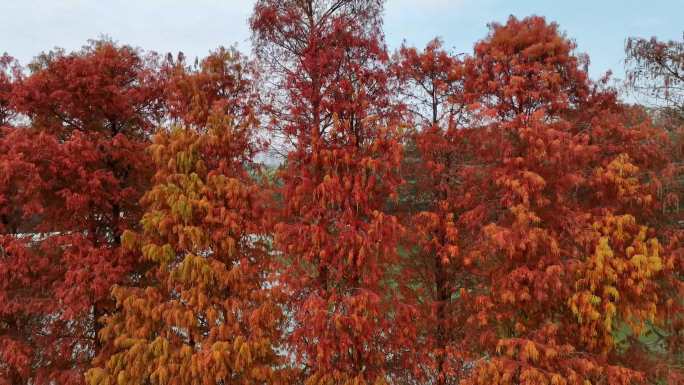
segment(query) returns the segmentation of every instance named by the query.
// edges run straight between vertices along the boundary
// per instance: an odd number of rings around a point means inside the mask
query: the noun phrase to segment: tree
[[[684,157],[684,42],[673,41],[663,42],[655,38],[647,39],[633,37],[628,39],[625,47],[626,57],[625,61],[628,90],[639,96],[646,97],[644,101],[655,124],[666,129],[670,137],[671,143],[669,155],[673,165],[669,176],[670,181],[663,187],[666,192],[669,205],[667,212],[673,220],[681,220],[681,211],[678,206],[684,194],[684,183],[682,179],[682,164]]]
[[[421,350],[419,366],[428,378],[421,381],[433,381],[438,384],[457,383],[465,361],[464,351],[458,344],[462,337],[465,312],[452,299],[468,275],[461,265],[453,203],[461,198],[454,194],[458,164],[464,160],[458,150],[461,130],[466,127],[468,119],[468,98],[464,89],[465,76],[463,61],[443,49],[440,40],[434,39],[421,51],[403,45],[395,56],[391,71],[397,81],[400,97],[407,108],[413,131],[407,137],[402,174],[407,183],[402,188],[402,198],[398,210],[409,232],[402,243],[406,256],[401,262],[403,280],[411,282],[407,295],[420,308],[419,315],[420,343],[414,349]]]
[[[678,294],[667,281],[675,276],[679,265],[677,254],[662,247],[665,234],[641,224],[651,222],[663,205],[657,195],[659,171],[667,164],[662,152],[663,132],[652,127],[648,121],[638,121],[618,102],[613,92],[591,84],[581,67],[582,61],[571,53],[575,46],[558,32],[557,26],[537,16],[519,20],[511,17],[505,25],[493,24],[489,36],[476,45],[474,58],[467,64],[476,76],[468,85],[479,98],[476,111],[481,115],[480,126],[463,132],[462,140],[471,163],[463,165],[458,174],[461,200],[457,205],[458,228],[464,264],[480,281],[462,290],[459,298],[471,312],[465,345],[489,359],[478,360],[464,384],[507,383],[630,383],[643,382],[646,377],[648,355],[636,347],[649,321],[664,326],[670,321],[672,304],[662,297],[677,298]]]
[[[147,284],[142,287],[116,287],[113,292],[117,302],[117,312],[105,318],[107,325],[99,335],[108,345],[94,368],[87,373],[88,384],[141,383],[180,384],[235,383],[245,384],[285,382],[284,372],[276,370],[284,363],[276,350],[279,344],[282,320],[277,291],[269,280],[269,263],[264,236],[267,228],[262,204],[264,199],[259,187],[247,172],[254,150],[250,141],[253,125],[237,125],[217,108],[209,115],[206,126],[202,131],[180,128],[158,134],[150,148],[157,166],[153,188],[145,194],[143,202],[147,209],[142,220],[142,234],[126,233],[125,246],[137,249],[153,266],[145,275]]]
[[[119,250],[122,231],[136,226],[140,213],[137,203],[146,187],[150,169],[144,149],[158,117],[160,92],[152,64],[131,48],[99,40],[72,54],[57,51],[40,57],[31,65],[32,73],[14,83],[10,100],[12,109],[29,120],[27,125],[5,130],[0,138],[2,173],[3,187],[1,200],[3,257],[0,261],[0,271],[5,272],[0,292],[2,354],[10,364],[0,366],[0,370],[15,382],[29,382],[37,384],[82,382],[83,371],[100,348],[96,335],[101,326],[99,318],[111,309],[110,290],[115,283],[122,282],[137,266],[130,254]]]
[[[380,29],[381,1],[257,1],[251,21],[256,52],[263,65],[268,65],[284,94],[276,96],[265,111],[273,114],[274,128],[284,135],[291,148],[281,174],[283,208],[275,232],[276,247],[282,254],[281,278],[291,299],[289,306],[294,321],[290,341],[306,384],[355,383],[381,383],[390,375],[389,366],[401,364],[399,351],[407,349],[408,340],[397,332],[410,334],[411,324],[402,320],[403,311],[387,293],[391,288],[386,280],[397,252],[397,241],[402,231],[396,218],[384,212],[388,198],[393,196],[400,181],[395,170],[402,158],[397,131],[393,125],[387,91],[386,54]]]
[[[684,114],[684,42],[675,41],[661,42],[654,37],[650,39],[632,37],[628,39],[625,47],[626,57],[625,62],[627,69],[627,78],[628,84],[632,90],[649,98],[663,107],[677,111],[680,115]]]
[[[0,55],[0,127],[7,125],[9,125],[16,112],[11,108],[11,97],[15,82],[21,77],[20,65],[10,56],[6,54]]]
[[[628,90],[646,98],[643,102],[648,110],[650,119],[658,126],[666,130],[670,139],[670,145],[667,150],[667,156],[671,163],[664,177],[661,193],[664,202],[660,226],[668,232],[671,241],[668,248],[681,254],[681,248],[677,242],[681,242],[682,213],[680,202],[684,193],[684,183],[682,179],[684,152],[684,43],[680,41],[661,42],[655,38],[647,39],[633,37],[628,39],[625,47],[627,84]],[[665,330],[655,330],[654,332],[666,347],[659,357],[666,368],[674,363],[683,359],[682,343],[684,324],[684,319],[673,313]],[[671,292],[677,292],[677,283],[675,279]],[[681,306],[681,301],[673,300],[676,307]],[[673,371],[673,376],[682,375]],[[674,376],[670,381],[675,382]]]

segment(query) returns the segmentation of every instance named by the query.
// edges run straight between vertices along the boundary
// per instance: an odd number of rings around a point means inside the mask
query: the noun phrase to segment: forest
[[[234,47],[220,47],[195,62],[181,54],[157,54],[102,37],[73,52],[53,48],[23,65],[7,54],[0,56],[0,385],[301,385],[581,385],[684,384],[684,183],[684,42],[646,37],[625,37],[625,80],[617,83],[609,73],[597,80],[588,75],[589,59],[559,25],[541,16],[514,17],[489,24],[489,32],[464,53],[452,52],[437,38],[422,48],[405,45],[390,51],[383,37],[383,0],[257,0],[250,18],[252,52],[243,54]]]

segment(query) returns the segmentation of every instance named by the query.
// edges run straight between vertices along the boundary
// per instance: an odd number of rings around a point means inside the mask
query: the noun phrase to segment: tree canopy
[[[257,0],[250,20],[253,56],[222,46],[191,65],[182,54],[162,56],[106,40],[91,41],[79,51],[52,50],[23,67],[8,55],[0,56],[0,384],[44,385],[61,384],[116,385],[132,384],[489,385],[684,384],[684,252],[681,208],[684,111],[682,43],[629,37],[626,45],[627,89],[649,97],[644,105],[629,102],[606,78],[594,80],[587,74],[588,59],[558,25],[537,15],[494,23],[468,53],[452,53],[436,38],[420,49],[405,44],[391,53],[383,38],[382,0]]]

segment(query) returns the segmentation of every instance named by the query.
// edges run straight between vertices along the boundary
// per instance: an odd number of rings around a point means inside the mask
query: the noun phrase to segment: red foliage
[[[392,197],[400,181],[395,171],[402,156],[397,134],[387,110],[389,105],[385,64],[387,59],[379,29],[380,2],[374,1],[268,1],[258,1],[251,21],[258,53],[266,63],[277,63],[281,71],[274,74],[279,80],[278,87],[286,92],[267,111],[285,111],[277,127],[293,144],[282,171],[284,208],[275,230],[276,245],[282,254],[282,279],[290,293],[294,323],[290,341],[303,368],[304,381],[309,384],[340,383],[375,383],[384,381],[393,345],[407,344],[394,332],[405,328],[399,319],[391,320],[391,313],[400,318],[400,312],[392,312],[392,298],[385,295],[390,266],[397,261],[397,242],[401,229],[396,219],[384,212],[388,197]]]
[[[511,17],[505,25],[492,24],[489,37],[476,44],[474,50],[475,61],[471,63],[467,85],[469,91],[475,92],[481,96],[480,102],[487,108],[486,113],[505,119],[528,117],[540,108],[552,115],[564,110],[586,98],[589,93],[588,75],[580,66],[588,64],[588,58],[579,58],[573,54],[575,45],[559,33],[557,25],[546,23],[542,17],[532,17],[521,20]]]
[[[452,152],[466,160],[456,166],[453,208],[463,266],[472,278],[463,284],[459,299],[468,310],[467,333],[461,343],[468,354],[493,355],[492,359],[477,365],[464,383],[581,383],[585,380],[613,383],[640,381],[645,375],[637,371],[630,353],[620,354],[616,329],[625,330],[630,339],[637,339],[647,321],[665,325],[669,319],[655,308],[665,309],[657,293],[668,285],[661,280],[671,275],[676,258],[662,249],[656,237],[666,236],[636,224],[649,225],[661,206],[656,194],[660,182],[655,177],[664,164],[661,133],[644,121],[634,121],[623,107],[618,104],[613,93],[591,85],[572,53],[574,45],[558,34],[556,26],[536,17],[520,20],[511,17],[506,25],[493,25],[489,37],[476,45],[474,57],[467,60],[465,88],[478,97],[473,112],[481,117],[477,124],[458,131]],[[632,285],[639,286],[639,295],[631,295]],[[598,321],[597,314],[601,314],[600,324],[585,325],[590,320]],[[616,284],[628,280],[627,288]],[[583,352],[579,361],[574,351]]]
[[[680,185],[676,163],[682,153],[668,139],[680,130],[679,95],[670,94],[680,44],[635,40],[628,45],[633,85],[650,88],[665,80],[664,106],[655,115],[639,106],[624,106],[606,77],[594,83],[587,75],[588,62],[554,24],[535,16],[494,25],[468,56],[449,53],[434,39],[422,51],[403,45],[390,62],[382,36],[382,0],[257,0],[250,20],[256,57],[253,63],[233,49],[220,48],[191,66],[181,56],[161,62],[126,46],[96,40],[76,53],[53,52],[39,56],[27,72],[5,54],[0,61],[0,384],[82,384],[84,372],[90,385],[135,383],[176,384],[252,383],[325,385],[398,384],[596,384],[682,383],[684,351],[684,233],[678,227]],[[263,147],[262,132],[287,156],[275,173],[263,173],[254,158]]]
[[[446,129],[463,124],[467,99],[463,85],[464,75],[464,69],[462,60],[446,51],[442,47],[442,42],[437,38],[428,43],[423,51],[419,51],[412,47],[402,46],[395,57],[392,67],[392,73],[398,82],[397,92],[409,110],[413,125],[426,130],[435,125]]]
[[[407,197],[398,210],[411,230],[402,243],[407,255],[402,261],[403,279],[412,283],[412,289],[403,291],[405,296],[421,306],[418,320],[421,343],[413,347],[419,354],[411,369],[422,368],[419,378],[441,384],[457,382],[466,357],[457,342],[463,338],[465,315],[459,301],[452,301],[467,278],[460,257],[454,203],[461,198],[453,193],[457,167],[464,159],[457,149],[460,132],[469,119],[468,104],[469,96],[465,94],[464,62],[442,49],[440,40],[432,40],[423,51],[403,46],[396,56],[392,68],[402,98],[408,109],[409,117],[415,130],[409,138],[407,154],[402,174],[411,182],[402,190]]]
[[[111,307],[109,296],[112,285],[122,280],[134,267],[134,260],[118,248],[123,230],[134,227],[141,215],[137,202],[145,190],[151,169],[143,150],[155,123],[160,93],[151,68],[138,53],[127,47],[119,47],[107,42],[96,42],[79,52],[67,55],[59,52],[45,56],[34,64],[32,74],[15,82],[11,99],[13,109],[30,120],[27,126],[4,129],[0,140],[3,187],[0,196],[3,203],[0,213],[3,217],[1,271],[4,278],[0,286],[0,311],[2,316],[1,353],[12,364],[0,367],[3,377],[15,382],[30,381],[37,384],[82,382],[82,371],[99,348],[96,336],[100,326],[98,318]],[[22,352],[19,359],[13,358],[14,352]]]

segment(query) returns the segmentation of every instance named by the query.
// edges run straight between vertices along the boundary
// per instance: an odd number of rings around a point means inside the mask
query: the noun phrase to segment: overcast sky
[[[253,0],[0,0],[0,52],[5,51],[25,64],[39,53],[57,46],[70,50],[77,49],[89,39],[105,35],[119,42],[162,53],[182,51],[190,58],[202,56],[217,46],[237,44],[241,50],[250,50],[247,22],[253,4]],[[684,26],[684,0],[387,0],[385,12],[385,29],[388,46],[393,49],[399,46],[404,38],[409,44],[421,46],[436,36],[442,37],[446,46],[457,52],[470,52],[474,42],[487,34],[487,23],[494,21],[504,22],[510,14],[520,17],[532,14],[542,15],[560,24],[562,30],[578,43],[578,50],[589,54],[592,62],[589,73],[596,78],[610,68],[618,78],[623,74],[623,47],[626,36],[656,36],[662,39],[681,39]]]

